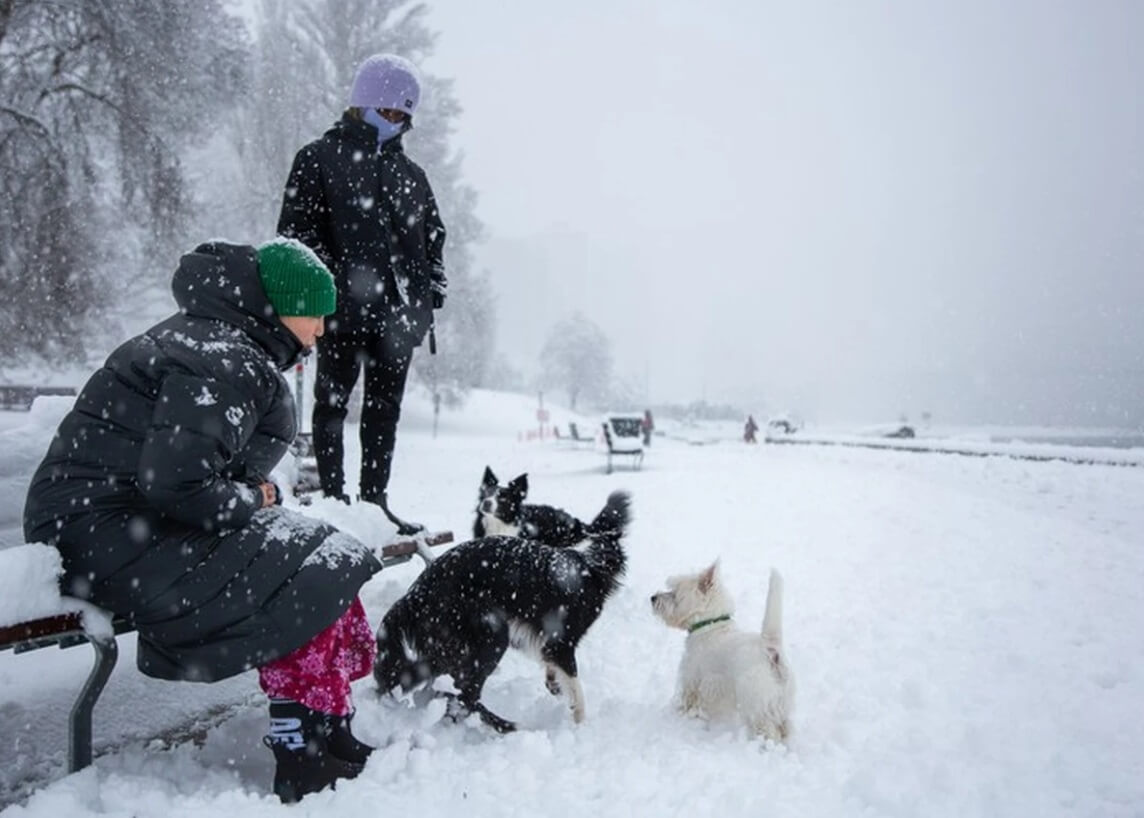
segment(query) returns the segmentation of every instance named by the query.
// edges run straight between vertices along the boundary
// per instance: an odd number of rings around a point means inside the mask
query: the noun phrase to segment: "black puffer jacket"
[[[182,311],[119,347],[90,379],[61,425],[29,488],[24,517],[26,540],[56,544],[65,561],[64,591],[132,619],[140,632],[139,665],[144,672],[163,678],[214,680],[260,665],[299,647],[337,618],[380,564],[356,541],[329,526],[280,508],[262,509],[258,484],[266,480],[294,436],[294,402],[279,370],[291,366],[304,350],[275,316],[259,281],[255,251],[250,247],[211,242],[184,256],[171,284]]]
[[[446,235],[429,181],[423,170],[404,153],[400,136],[387,141],[378,152],[376,127],[345,115],[320,138],[304,146],[295,157],[285,191],[278,227],[280,235],[299,239],[314,250],[334,274],[338,288],[338,310],[327,322],[328,333],[375,332],[393,312],[401,312],[422,339],[431,319],[433,280],[444,289],[443,251]]]

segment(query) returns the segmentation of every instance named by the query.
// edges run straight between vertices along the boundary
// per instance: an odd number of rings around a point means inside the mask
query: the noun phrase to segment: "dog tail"
[[[782,619],[783,581],[781,575],[776,571],[772,569],[770,575],[766,606],[762,629],[762,636],[768,652],[772,654],[772,659],[777,659],[779,649],[782,647]]]
[[[588,536],[593,538],[600,535],[613,533],[621,537],[630,522],[630,495],[624,491],[615,491],[608,497],[604,507],[587,527]]]
[[[590,567],[609,580],[613,589],[626,567],[626,556],[621,545],[621,541],[631,520],[630,495],[624,491],[614,491],[608,498],[604,507],[587,527],[589,542],[582,552]]]

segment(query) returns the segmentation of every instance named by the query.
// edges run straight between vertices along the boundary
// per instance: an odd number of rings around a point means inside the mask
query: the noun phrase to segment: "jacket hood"
[[[241,330],[267,351],[280,369],[286,369],[298,362],[305,351],[301,342],[282,324],[265,294],[258,271],[256,249],[251,246],[212,241],[200,245],[182,257],[172,279],[172,291],[179,309],[187,315],[222,321]]]

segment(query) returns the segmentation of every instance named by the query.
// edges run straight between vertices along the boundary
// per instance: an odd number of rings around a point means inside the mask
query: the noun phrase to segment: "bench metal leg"
[[[75,772],[89,766],[92,761],[92,749],[93,737],[92,717],[94,708],[117,662],[118,652],[116,641],[114,637],[107,640],[89,638],[95,652],[95,661],[92,669],[72,708],[69,718],[69,737],[68,766],[69,772]]]

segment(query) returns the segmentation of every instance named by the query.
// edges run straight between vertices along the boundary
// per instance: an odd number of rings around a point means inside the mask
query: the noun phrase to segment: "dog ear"
[[[513,479],[508,485],[508,488],[517,492],[523,497],[527,495],[528,489],[528,477],[526,472]]]
[[[497,478],[489,466],[486,466],[482,480],[482,485],[488,487],[495,487],[497,484]]]
[[[708,593],[714,585],[718,571],[719,562],[717,559],[710,567],[700,574],[698,581],[698,587],[701,593]]]

